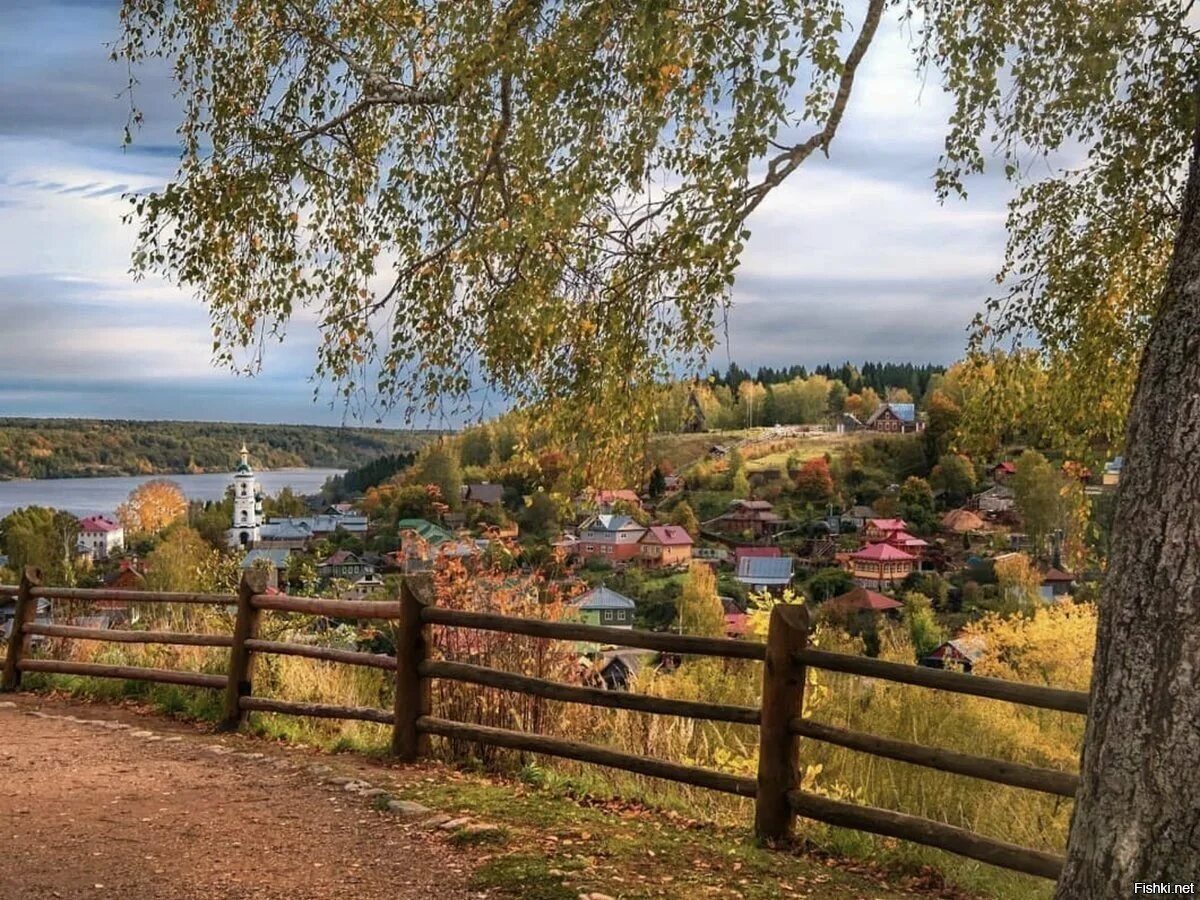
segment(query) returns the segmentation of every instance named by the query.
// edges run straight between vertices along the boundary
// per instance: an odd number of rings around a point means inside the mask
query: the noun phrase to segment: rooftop
[[[914,561],[916,557],[894,546],[884,543],[873,543],[851,554],[851,559],[870,561]]]
[[[736,577],[739,581],[753,585],[784,586],[791,582],[793,567],[793,557],[744,557],[738,561]]]
[[[648,528],[648,535],[644,536],[643,540],[652,535],[661,544],[665,546],[689,546],[693,544],[693,540],[686,530],[681,527],[672,525],[655,525]]]
[[[119,531],[122,527],[116,522],[102,515],[90,516],[80,520],[80,531],[84,533],[110,532]]]
[[[856,587],[850,591],[828,600],[824,605],[832,608],[846,610],[877,611],[883,611],[902,608],[903,604],[896,600],[880,593],[861,587]]]
[[[599,585],[573,599],[569,604],[577,609],[586,610],[625,609],[629,610],[637,608],[635,601],[603,585]]]

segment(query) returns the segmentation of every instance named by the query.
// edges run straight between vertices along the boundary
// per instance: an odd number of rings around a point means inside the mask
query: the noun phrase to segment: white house
[[[124,533],[121,525],[103,515],[88,516],[81,520],[78,544],[80,551],[89,554],[94,561],[102,561],[123,548]]]

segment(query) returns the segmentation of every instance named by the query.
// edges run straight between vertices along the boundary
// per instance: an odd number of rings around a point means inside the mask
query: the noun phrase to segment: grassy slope
[[[814,897],[842,900],[868,897],[886,900],[915,896],[874,868],[806,855],[756,848],[745,830],[715,827],[631,804],[575,800],[549,786],[538,787],[453,773],[448,777],[409,782],[397,790],[405,797],[448,812],[468,814],[504,825],[504,833],[495,855],[476,872],[475,884],[521,900],[572,900],[591,891],[624,898],[745,898],[749,900],[789,897]]]

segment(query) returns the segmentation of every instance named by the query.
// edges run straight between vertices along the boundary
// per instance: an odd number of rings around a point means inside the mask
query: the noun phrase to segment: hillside
[[[304,467],[355,467],[378,457],[419,448],[434,432],[290,425],[165,421],[0,418],[0,479],[70,477],[227,471],[243,440],[258,463],[265,468]]]

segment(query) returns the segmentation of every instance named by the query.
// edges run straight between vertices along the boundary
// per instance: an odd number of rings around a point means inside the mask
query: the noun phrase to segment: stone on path
[[[392,800],[386,805],[389,812],[399,815],[402,819],[413,819],[425,816],[432,812],[429,808],[416,802],[400,800]]]
[[[451,819],[443,823],[439,826],[442,831],[454,831],[466,825],[471,821],[470,817],[460,817]]]

